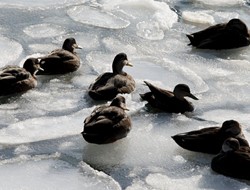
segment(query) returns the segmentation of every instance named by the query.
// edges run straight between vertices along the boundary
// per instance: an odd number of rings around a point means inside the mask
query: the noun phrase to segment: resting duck
[[[22,68],[18,66],[7,66],[3,68],[0,69],[0,87],[1,91],[0,92],[0,96],[8,95],[16,93],[24,92],[36,87],[37,83],[35,75],[38,70],[42,70],[42,68],[40,67],[38,59],[32,58],[28,58],[24,63]]]
[[[112,143],[122,138],[126,137],[131,128],[131,121],[130,119],[125,112],[125,110],[129,110],[126,107],[125,102],[125,98],[121,96],[119,96],[114,99],[113,100],[109,106],[108,105],[104,105],[97,108],[91,113],[91,115],[86,118],[84,122],[84,129],[82,133],[83,138],[89,143],[102,144]]]
[[[111,100],[117,96],[117,94],[131,93],[135,88],[135,82],[133,78],[130,75],[123,71],[123,67],[126,66],[133,66],[128,60],[127,55],[124,53],[120,53],[115,56],[115,57],[113,61],[112,68],[113,72],[107,72],[101,75],[96,79],[94,83],[90,85],[88,92],[89,95],[92,99],[97,100]]]
[[[228,49],[237,48],[245,46],[248,46],[250,43],[250,36],[246,24],[239,19],[232,19],[227,23],[219,24],[215,25],[203,30],[189,35],[188,33],[187,37],[188,37],[190,41],[190,45],[191,45],[197,48],[206,49]]]
[[[184,98],[186,96],[191,98],[195,100],[199,100],[192,94],[191,93],[189,87],[185,84],[180,84],[176,85],[173,92],[159,88],[146,81],[144,81],[147,86],[148,86],[150,90],[151,91],[144,94],[140,94],[141,98],[144,100],[148,101],[148,102],[152,107],[157,108],[163,111],[171,113],[178,113],[191,112],[195,109],[194,108],[191,103]]]
[[[213,170],[218,173],[222,174],[226,176],[242,179],[245,179],[250,180],[250,147],[240,146],[240,142],[237,139],[233,138],[229,138],[224,141],[221,152],[212,159],[211,166],[212,170]]]
[[[62,48],[63,49],[57,49],[53,51],[48,55],[43,57],[39,57],[40,61],[40,63],[44,71],[40,71],[36,74],[44,75],[63,74],[75,71],[80,67],[80,59],[76,53],[75,54],[74,49],[81,49],[81,47],[77,45],[76,40],[73,38],[67,38],[64,42]]]
[[[241,146],[249,146],[249,145],[243,133],[240,125],[237,121],[233,120],[226,120],[222,125],[222,127],[210,127],[184,133],[179,134],[172,136],[172,137],[177,144],[183,148],[192,151],[207,153],[212,154],[216,154],[220,152],[222,144],[227,138],[232,137],[237,138]]]

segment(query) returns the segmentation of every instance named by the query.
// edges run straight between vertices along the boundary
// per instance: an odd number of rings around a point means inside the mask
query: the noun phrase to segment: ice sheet
[[[209,25],[227,21],[232,18],[240,18],[249,26],[249,14],[248,5],[241,6],[242,1],[176,1],[132,0],[50,1],[11,1],[3,0],[0,4],[1,13],[0,44],[1,55],[0,66],[11,64],[22,65],[26,58],[44,55],[61,46],[66,37],[74,37],[83,50],[76,50],[81,60],[81,67],[75,72],[64,75],[44,76],[37,76],[39,86],[21,95],[0,98],[0,189],[36,189],[87,189],[91,190],[102,189],[150,190],[171,189],[249,189],[249,182],[234,179],[219,175],[212,171],[210,167],[212,155],[190,152],[179,147],[170,136],[179,133],[214,126],[220,126],[225,120],[236,119],[243,127],[243,131],[247,139],[250,139],[250,98],[249,77],[250,65],[249,47],[223,51],[199,50],[187,45],[189,41],[185,35],[203,29]],[[124,95],[132,122],[132,129],[127,137],[112,144],[104,145],[95,145],[87,143],[82,137],[83,121],[96,107],[110,102],[95,102],[88,96],[87,91],[90,84],[101,73],[111,71],[114,57],[121,52],[125,52],[134,67],[125,67],[124,70],[136,80],[136,89],[132,94]],[[149,90],[143,83],[144,79],[160,87],[171,90],[179,83],[186,83],[199,100],[186,99],[192,102],[195,108],[194,113],[178,114],[159,113],[149,107],[140,98],[139,94]]]
[[[52,24],[42,23],[43,24],[32,25],[24,29],[24,32],[28,35],[34,38],[39,38],[52,37],[60,35],[63,35],[65,32],[65,28],[64,30],[61,26]]]

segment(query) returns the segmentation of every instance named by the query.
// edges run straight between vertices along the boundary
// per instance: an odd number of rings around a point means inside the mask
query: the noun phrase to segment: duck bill
[[[38,70],[43,71],[45,70],[39,65],[38,66]]]
[[[82,49],[82,47],[76,44],[75,44],[72,46],[76,49]]]
[[[124,65],[128,66],[133,67],[133,64],[126,60],[125,62],[127,63]]]
[[[192,94],[191,93],[187,96],[195,100],[200,100]]]
[[[120,106],[123,110],[129,111],[129,110],[126,106],[126,105],[122,103]]]

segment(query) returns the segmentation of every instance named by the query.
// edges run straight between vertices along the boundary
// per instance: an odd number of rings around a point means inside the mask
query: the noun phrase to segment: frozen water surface
[[[48,0],[38,1],[28,0],[24,1],[16,0],[3,0],[0,2],[0,6],[9,7],[14,7],[31,8],[39,9],[42,8],[46,8],[53,6],[65,6],[77,3],[83,2],[85,1],[75,0]]]
[[[21,54],[23,50],[22,45],[16,41],[12,39],[9,39],[5,37],[0,35],[0,47],[1,55],[0,66],[2,67],[6,65],[7,64],[12,64]]]
[[[24,32],[28,35],[34,38],[39,38],[52,37],[60,35],[63,35],[65,33],[63,28],[57,25],[53,25],[44,23],[43,24],[33,25],[28,27],[24,29]]]
[[[2,21],[0,31],[1,68],[8,64],[21,65],[29,57],[40,57],[61,46],[65,38],[74,37],[83,50],[76,50],[81,60],[81,67],[75,72],[64,75],[44,76],[37,76],[38,86],[25,94],[0,98],[0,190],[18,190],[49,189],[72,190],[76,189],[103,190],[126,190],[225,189],[250,189],[249,182],[218,175],[210,169],[212,155],[190,152],[181,148],[172,140],[171,136],[178,133],[214,126],[220,126],[225,120],[234,119],[241,123],[246,137],[250,141],[250,86],[250,64],[249,47],[222,51],[200,50],[187,46],[189,42],[185,35],[202,29],[215,23],[226,22],[232,18],[241,18],[249,27],[249,4],[242,1],[228,0],[208,1],[204,0],[188,1],[122,0],[60,1],[56,0],[30,1],[1,0],[0,7]],[[93,102],[87,94],[87,88],[99,74],[111,71],[114,57],[121,52],[127,53],[129,61],[135,66],[123,68],[126,72],[133,76],[136,82],[136,90],[131,94],[125,96],[133,128],[126,138],[107,145],[95,145],[86,143],[81,135],[84,120],[96,106],[107,102]],[[158,113],[152,110],[141,101],[139,94],[149,90],[143,83],[144,79],[160,87],[172,90],[177,83],[186,83],[199,100],[188,99],[195,105],[194,113],[178,114]]]
[[[74,20],[82,23],[96,26],[105,28],[118,29],[125,28],[130,24],[129,21],[127,21],[114,15],[111,13],[106,12],[97,8],[90,7],[86,6],[78,6],[68,10],[69,17],[70,15]]]

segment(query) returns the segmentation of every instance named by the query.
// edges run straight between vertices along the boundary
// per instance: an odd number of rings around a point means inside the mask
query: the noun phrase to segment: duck
[[[229,49],[242,47],[247,46],[250,44],[250,37],[248,29],[245,23],[239,19],[235,18],[228,21],[230,22],[227,23],[223,23],[211,26],[201,31],[185,35],[189,38],[190,42],[188,45],[191,45],[197,48],[204,49],[213,49],[217,50],[224,49]]]
[[[76,71],[80,66],[80,59],[79,57],[74,50],[77,49],[83,49],[75,42],[77,41],[73,38],[66,38],[64,42],[62,47],[63,48],[54,50],[49,54],[45,56],[41,57],[39,57],[40,61],[40,64],[44,70],[45,71],[40,71],[36,74],[38,75],[49,75],[64,74]]]
[[[37,79],[35,75],[38,70],[42,70],[41,66],[40,68],[39,60],[35,58],[29,58],[23,63],[23,68],[21,67],[12,65],[6,66],[0,69],[0,87],[1,91],[0,92],[0,96],[4,96],[13,94],[18,93],[25,92],[37,86]]]
[[[88,92],[89,96],[94,100],[111,100],[115,98],[118,94],[123,94],[127,93],[128,94],[134,91],[135,89],[135,82],[132,76],[131,76],[122,70],[124,66],[128,66],[132,67],[133,65],[129,62],[126,54],[124,53],[120,53],[115,56],[115,57],[112,64],[112,72],[107,72],[102,74],[98,77],[96,79],[89,87]]]
[[[82,134],[83,138],[89,143],[100,144],[105,144],[112,143],[120,139],[125,138],[131,129],[131,120],[129,116],[124,111],[129,109],[126,106],[126,101],[124,97],[122,96],[117,96],[117,97],[113,99],[110,105],[103,105],[96,108],[93,111],[84,121],[84,128]]]
[[[191,112],[195,109],[194,108],[191,102],[187,101],[184,97],[186,96],[191,98],[195,100],[199,99],[193,95],[190,91],[190,88],[185,84],[177,84],[174,89],[173,92],[157,87],[150,83],[146,81],[143,82],[148,86],[149,90],[151,91],[144,94],[140,94],[140,95],[142,99],[143,100],[147,101],[149,105],[162,111],[170,113],[180,113]]]
[[[247,146],[241,146],[239,141],[236,139],[231,137],[231,138],[226,139],[223,143],[220,153],[218,154],[213,158],[212,157],[211,165],[211,169],[216,172],[223,175],[235,178],[241,179],[250,180],[250,148]]]
[[[244,135],[242,131],[242,128],[238,121],[232,120],[227,120],[225,121],[224,121],[221,127],[209,127],[198,130],[177,134],[173,136],[172,137],[175,142],[181,147],[188,150],[192,151],[205,153],[212,154],[217,154],[220,152],[222,144],[227,138],[232,137],[236,138],[239,142],[241,146],[249,146],[249,144]]]

